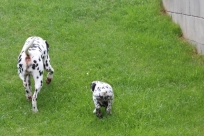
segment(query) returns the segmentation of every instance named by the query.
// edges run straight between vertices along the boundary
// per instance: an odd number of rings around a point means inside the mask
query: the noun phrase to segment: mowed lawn
[[[182,33],[179,27],[172,22],[170,17],[164,14],[161,5],[161,0],[63,0],[59,1],[49,0],[32,0],[28,1],[22,0],[0,0],[0,73],[1,77],[0,86],[0,135],[5,136],[21,135],[68,136],[131,136],[135,135],[144,136],[165,136],[167,135],[198,136],[204,135],[204,85],[203,81],[204,77],[204,57],[196,53],[195,49],[182,38]],[[40,36],[48,41],[50,45],[50,53],[51,63],[55,71],[53,80],[50,85],[46,85],[45,80],[41,91],[38,96],[38,113],[33,113],[31,109],[31,102],[26,100],[25,93],[22,82],[18,76],[17,71],[17,58],[27,37],[34,35]],[[94,106],[90,89],[90,83],[95,80],[98,80],[110,83],[114,90],[115,98],[113,106],[113,114],[108,116],[103,108],[102,110],[104,116],[101,120],[93,114]],[[44,79],[47,73],[45,71]]]

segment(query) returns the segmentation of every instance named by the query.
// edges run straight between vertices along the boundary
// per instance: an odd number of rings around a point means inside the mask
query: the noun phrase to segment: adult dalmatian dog
[[[93,100],[95,107],[94,111],[92,112],[95,113],[97,117],[101,118],[102,116],[101,112],[100,111],[100,107],[105,107],[107,113],[112,114],[111,110],[112,108],[112,104],[114,99],[114,95],[112,87],[107,83],[99,81],[93,81],[91,84],[91,90],[93,93]]]
[[[41,37],[33,36],[34,37],[30,37],[26,40],[21,52],[19,56],[18,57],[18,65],[17,63],[18,73],[20,78],[23,82],[23,85],[25,89],[26,94],[26,98],[29,100],[32,100],[32,109],[35,113],[36,112],[38,111],[37,104],[37,97],[42,87],[43,83],[43,76],[44,68],[48,73],[46,81],[46,82],[48,85],[51,81],[53,77],[54,70],[51,65],[50,62],[50,58],[48,53],[49,51],[49,45],[45,39],[44,41]],[[33,95],[32,96],[31,83],[31,76],[33,77],[35,84],[35,90]]]

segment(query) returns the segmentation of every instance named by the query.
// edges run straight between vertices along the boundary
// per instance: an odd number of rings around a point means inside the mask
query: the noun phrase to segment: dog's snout
[[[106,96],[107,92],[108,91],[104,91],[103,93],[102,91],[102,95],[105,96]]]

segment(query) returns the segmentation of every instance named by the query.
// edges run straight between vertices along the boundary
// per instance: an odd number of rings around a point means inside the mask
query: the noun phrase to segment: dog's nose
[[[106,91],[102,93],[104,97],[105,95],[106,97],[107,92],[108,91]]]

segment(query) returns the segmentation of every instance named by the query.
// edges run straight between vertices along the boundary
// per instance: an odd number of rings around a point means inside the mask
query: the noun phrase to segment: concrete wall
[[[172,17],[173,21],[180,25],[181,28],[183,33],[183,36],[196,46],[198,53],[204,54],[204,0],[162,0],[163,2],[164,7],[168,14]]]

